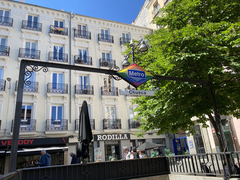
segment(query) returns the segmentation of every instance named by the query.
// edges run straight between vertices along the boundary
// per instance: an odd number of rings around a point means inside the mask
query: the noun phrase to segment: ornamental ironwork
[[[42,71],[46,73],[47,71],[48,73],[48,67],[44,66],[30,65],[26,65],[25,68],[25,72],[24,74],[26,79],[24,79],[24,83],[26,86],[30,86],[31,85],[31,81],[29,80],[32,76],[33,71],[34,72],[38,72],[42,70]]]

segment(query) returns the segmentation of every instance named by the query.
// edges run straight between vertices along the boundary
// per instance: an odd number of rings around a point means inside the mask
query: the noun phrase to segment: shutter
[[[102,59],[104,62],[105,58],[105,53],[102,53]]]
[[[33,25],[34,28],[38,28],[38,17],[34,16]]]
[[[0,68],[0,79],[3,79],[3,68]]]
[[[10,16],[10,11],[5,11],[5,17],[9,18]]]
[[[57,117],[58,120],[62,120],[62,116],[63,112],[62,110],[62,106],[58,106],[58,110]]]
[[[54,22],[54,26],[57,27],[58,27],[58,21],[55,20]]]
[[[3,10],[0,10],[0,17],[3,17]]]
[[[51,118],[52,120],[56,120],[56,106],[52,106],[52,113],[51,111],[52,115]]]
[[[30,15],[28,15],[28,20],[27,25],[28,27],[32,27],[32,16]]]
[[[62,60],[64,55],[63,52],[63,47],[59,47],[59,59]]]
[[[87,50],[83,50],[83,59],[86,64],[87,61]]]
[[[63,23],[64,24],[61,20],[60,23],[60,27],[63,28],[64,27]]]
[[[5,38],[1,38],[1,46],[6,46],[6,39]]]
[[[81,61],[82,59],[82,49],[79,49],[79,57]]]

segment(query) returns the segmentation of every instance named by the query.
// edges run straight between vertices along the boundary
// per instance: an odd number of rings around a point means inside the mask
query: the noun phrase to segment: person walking
[[[136,148],[135,147],[132,149],[133,153],[133,159],[138,159],[139,157],[139,155]]]
[[[42,161],[35,163],[41,167],[51,166],[51,155],[45,152],[47,151],[43,150],[45,149],[41,150],[41,155],[42,155],[41,160]]]
[[[71,164],[75,164],[79,163],[79,160],[76,155],[72,152],[70,154],[71,158],[72,156]]]
[[[140,149],[139,154],[139,158],[147,158],[147,156],[142,149],[141,151]]]

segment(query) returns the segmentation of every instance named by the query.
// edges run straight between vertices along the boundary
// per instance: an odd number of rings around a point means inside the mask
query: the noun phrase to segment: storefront
[[[40,153],[42,149],[44,149],[51,155],[52,165],[61,165],[65,164],[65,161],[68,149],[67,144],[68,146],[68,137],[63,137],[65,138],[49,138],[27,139],[19,139],[18,142],[18,150],[17,165],[17,169],[24,168],[37,167],[35,163],[35,162],[39,162],[41,158],[41,154]],[[8,172],[11,150],[11,148],[12,140],[0,140],[0,149],[1,147],[0,156],[0,166],[1,170],[0,170],[2,174]]]

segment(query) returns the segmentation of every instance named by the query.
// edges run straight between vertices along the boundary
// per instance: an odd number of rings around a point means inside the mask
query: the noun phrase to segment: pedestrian
[[[135,147],[132,149],[133,153],[133,159],[138,159],[139,157],[139,155],[136,148]]]
[[[43,150],[45,149],[41,150],[41,154],[42,156],[40,162],[37,162],[35,163],[41,167],[51,166],[51,155],[45,152],[47,151]]]
[[[147,156],[142,149],[141,151],[140,149],[139,154],[139,158],[147,158]]]
[[[72,152],[70,154],[71,158],[72,156],[71,164],[75,164],[79,163],[79,160],[76,155]]]

